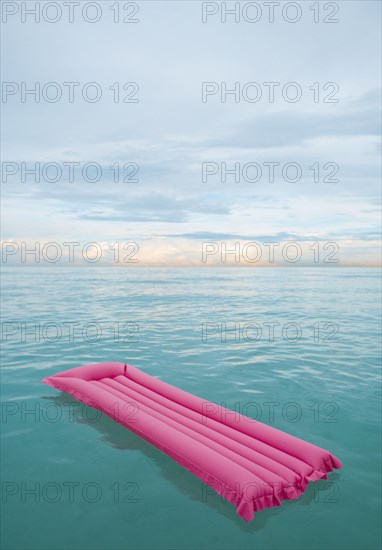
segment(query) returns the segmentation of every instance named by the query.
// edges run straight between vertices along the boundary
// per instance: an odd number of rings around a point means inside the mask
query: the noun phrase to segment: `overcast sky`
[[[200,265],[202,241],[296,241],[300,242],[335,241],[339,244],[342,265],[373,265],[378,262],[380,179],[380,3],[375,1],[339,1],[338,24],[313,23],[312,2],[301,2],[301,20],[293,24],[283,20],[278,9],[272,24],[261,1],[262,16],[256,24],[244,21],[242,12],[236,24],[230,16],[222,24],[220,11],[202,23],[202,2],[139,2],[138,23],[113,23],[112,2],[101,2],[103,16],[93,25],[78,15],[70,24],[65,13],[57,23],[35,22],[29,15],[23,24],[21,12],[9,16],[3,26],[2,51],[3,81],[10,83],[5,103],[3,94],[3,140],[2,159],[7,171],[18,170],[15,176],[3,174],[3,240],[27,241],[138,242],[141,247],[140,265]],[[21,182],[22,162],[29,168],[35,163],[58,163],[64,172],[58,182],[36,181],[30,174]],[[22,81],[27,88],[56,81],[61,87],[63,98],[54,104],[42,98],[38,104],[30,94],[21,102]],[[97,82],[103,96],[94,104],[83,100],[81,90],[87,82]],[[89,161],[103,168],[99,182],[86,182],[80,171]],[[282,88],[288,83],[296,82],[302,91],[301,101],[291,102],[283,99]],[[293,162],[301,167],[301,178],[294,182],[282,177],[283,165]],[[220,94],[223,80],[229,89],[239,82],[240,95],[237,102],[231,93],[223,103]],[[218,92],[202,101],[202,82],[215,82]],[[240,176],[221,178],[221,163],[232,169],[239,162]],[[75,182],[68,182],[66,163],[81,163],[75,171]],[[263,169],[257,182],[253,164],[244,179],[242,170],[248,163],[256,163]],[[63,82],[77,82],[73,104],[67,100],[68,88]],[[276,82],[274,103],[269,102],[267,82]],[[276,162],[274,182],[270,180],[265,162]],[[113,102],[114,91],[108,87],[120,82],[120,102]],[[116,183],[110,166],[120,163],[120,181]],[[257,102],[244,100],[243,93],[249,100],[259,87],[263,95]],[[202,176],[202,162],[218,174]],[[139,166],[134,182],[122,179],[134,171]],[[139,89],[134,85],[123,91],[124,83],[137,82]],[[140,102],[123,103],[125,95]],[[328,97],[339,102],[323,102]],[[293,166],[287,174],[293,179]],[[330,15],[321,11],[319,18]],[[244,87],[251,82],[259,86]]]

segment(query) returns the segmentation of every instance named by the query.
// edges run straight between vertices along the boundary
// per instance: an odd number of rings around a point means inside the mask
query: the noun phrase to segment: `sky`
[[[285,1],[275,8],[275,22],[270,22],[265,2],[257,2],[259,21],[251,23],[255,11],[240,1],[236,19],[230,14],[222,21],[223,3],[191,1],[120,2],[118,20],[114,2],[101,1],[82,15],[83,1],[70,24],[66,8],[60,17],[43,2],[37,2],[41,22],[22,12],[22,2],[3,2],[2,47],[2,239],[8,265],[57,265],[40,252],[46,243],[57,242],[62,253],[59,262],[69,264],[67,242],[77,242],[73,265],[179,266],[285,266],[316,265],[371,266],[380,265],[380,19],[381,3],[374,1],[346,1],[319,4],[319,14],[310,9],[315,2],[298,2],[300,19],[293,24],[282,16]],[[137,244],[136,262],[116,260],[112,242],[124,247],[127,242]],[[102,261],[94,261],[75,255],[93,241],[103,250]],[[298,244],[297,261],[282,252],[292,242]],[[21,242],[28,250],[40,243],[39,255],[23,254]],[[40,85],[39,103],[34,95],[21,93],[36,86]],[[269,257],[269,243],[278,243],[273,263]],[[262,256],[254,262],[256,247],[248,248],[248,243],[257,243]],[[332,250],[337,262],[323,261]],[[72,87],[73,101],[69,101],[69,83],[79,83]],[[202,19],[203,10],[218,12]],[[24,171],[37,166],[38,176]],[[338,14],[330,14],[331,5],[338,6]],[[296,17],[292,6],[285,17]],[[69,181],[69,166],[73,166],[73,181]],[[319,248],[320,259],[314,258],[314,248]],[[63,95],[53,103],[55,92]],[[339,20],[325,24],[323,18]],[[84,20],[100,17],[95,23]],[[101,92],[99,101],[91,101]]]

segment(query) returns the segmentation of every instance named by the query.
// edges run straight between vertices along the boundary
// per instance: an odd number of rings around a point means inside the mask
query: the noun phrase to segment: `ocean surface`
[[[261,550],[356,549],[380,549],[380,313],[380,269],[348,268],[228,268],[214,269],[28,268],[3,269],[2,368],[2,549],[133,549],[257,549]],[[83,364],[103,361],[123,361],[194,394],[224,405],[330,450],[343,461],[344,467],[308,489],[300,499],[258,513],[249,525],[236,515],[235,508],[166,456],[112,420],[41,383],[43,377]]]

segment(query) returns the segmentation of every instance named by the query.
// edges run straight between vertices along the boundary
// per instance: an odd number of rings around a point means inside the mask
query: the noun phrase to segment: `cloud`
[[[230,209],[227,205],[221,204],[215,201],[210,201],[206,197],[183,199],[179,199],[158,194],[156,195],[145,195],[138,197],[133,197],[129,200],[125,201],[119,201],[115,206],[115,200],[107,202],[103,200],[99,202],[106,206],[104,211],[98,211],[94,209],[88,213],[76,214],[80,219],[87,220],[112,222],[119,221],[128,222],[126,221],[153,222],[164,221],[172,223],[177,223],[184,222],[190,219],[194,213],[200,213],[218,215],[229,215]]]
[[[307,141],[320,137],[335,136],[380,136],[381,127],[380,120],[380,99],[381,93],[380,89],[373,89],[357,98],[345,101],[343,105],[339,104],[336,110],[331,109],[332,105],[326,105],[327,109],[299,111],[293,112],[289,110],[268,112],[243,121],[239,124],[232,123],[228,132],[220,138],[213,137],[204,144],[208,146],[228,146],[238,148],[262,148],[289,147],[293,145],[302,145]]]
[[[271,239],[264,241],[260,238],[247,240],[247,237],[239,237],[235,235],[233,239],[207,239],[179,237],[150,237],[131,242],[128,247],[126,242],[116,241],[111,242],[103,241],[97,243],[98,254],[93,240],[89,248],[85,242],[77,242],[71,249],[67,241],[59,243],[46,239],[39,241],[38,252],[34,254],[24,252],[36,249],[36,243],[28,240],[24,243],[11,239],[2,242],[3,267],[27,266],[60,267],[119,267],[123,268],[144,267],[199,267],[206,268],[217,267],[221,268],[232,267],[247,268],[270,267],[308,267],[316,268],[347,267],[376,267],[381,266],[378,242],[346,239],[327,243],[316,238],[291,241],[287,238]],[[116,261],[116,242],[119,243],[119,255]],[[48,260],[59,256],[57,262]],[[91,261],[96,257],[98,261]]]
[[[378,58],[379,6],[369,1],[366,7],[347,1],[341,9],[344,18],[339,25],[315,24],[308,6],[301,24],[289,25],[279,19],[273,24],[221,24],[218,16],[209,24],[201,24],[200,5],[190,2],[146,3],[141,10],[142,22],[138,25],[113,24],[110,9],[97,26],[78,22],[70,26],[71,40],[67,42],[68,25],[63,23],[34,25],[21,23],[15,16],[9,26],[3,76],[5,81],[98,81],[104,90],[100,104],[60,102],[56,104],[24,102],[12,97],[3,107],[6,133],[3,161],[32,163],[97,162],[102,169],[102,178],[96,183],[85,181],[79,168],[74,183],[21,181],[19,173],[1,186],[6,233],[21,239],[50,237],[59,240],[139,238],[146,243],[146,262],[198,265],[200,240],[237,240],[277,242],[285,239],[308,243],[311,238],[362,243],[368,251],[378,237],[380,190],[380,91]],[[273,105],[263,99],[255,104],[244,101],[221,103],[217,96],[208,104],[201,103],[202,81],[235,82],[299,81],[304,90],[303,100],[295,104],[277,100]],[[229,177],[224,182],[221,177],[222,162],[229,167],[256,161],[264,171],[258,184]],[[115,81],[139,81],[141,102],[134,104],[113,103],[109,87]],[[314,82],[339,82],[339,104],[314,103],[309,88]],[[300,163],[303,173],[300,181],[291,184],[280,176],[282,166],[290,161]],[[125,162],[139,164],[138,182],[123,181]],[[220,170],[216,177],[202,181],[202,162],[216,162]],[[278,162],[281,166],[274,183],[267,180],[264,162]],[[339,165],[338,182],[325,181],[328,161]],[[120,163],[121,179],[116,183],[110,166]],[[320,181],[313,181],[312,164],[319,164]],[[354,28],[363,39],[354,41]]]

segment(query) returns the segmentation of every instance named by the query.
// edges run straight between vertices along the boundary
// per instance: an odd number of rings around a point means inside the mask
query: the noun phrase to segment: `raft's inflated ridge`
[[[305,490],[309,482],[327,478],[327,473],[342,466],[340,460],[327,451],[279,430],[202,399],[157,379],[131,366],[120,363],[99,363],[79,367],[46,378],[42,381],[59,390],[65,391],[86,404],[101,411],[161,450],[237,507],[237,513],[247,521],[252,521],[255,512],[268,507],[279,506],[282,500],[298,498]]]

